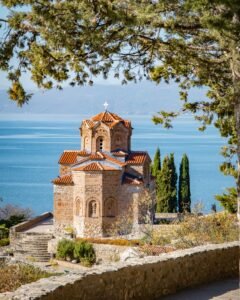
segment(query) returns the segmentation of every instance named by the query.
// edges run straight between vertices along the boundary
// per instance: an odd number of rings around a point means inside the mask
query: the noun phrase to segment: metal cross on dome
[[[109,104],[105,101],[105,103],[103,105],[105,109],[106,111]]]

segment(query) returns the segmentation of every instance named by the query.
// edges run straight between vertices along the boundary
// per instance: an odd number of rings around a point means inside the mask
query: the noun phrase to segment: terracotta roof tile
[[[114,113],[107,111],[103,112],[102,112],[94,116],[89,120],[85,120],[82,122],[84,122],[89,126],[87,127],[93,128],[98,122],[102,122],[104,123],[111,128],[112,128],[116,125],[121,122],[125,127],[130,128],[131,126],[131,122],[127,120],[122,119],[121,117]]]
[[[102,112],[96,115],[91,118],[92,121],[111,122],[118,121],[123,121],[123,119],[116,114],[110,112],[108,111],[104,111],[106,112]]]
[[[62,154],[59,160],[59,164],[73,164],[77,162],[77,156],[81,156],[86,157],[90,154],[85,151],[66,150],[65,150]]]
[[[114,170],[118,170],[118,169],[108,166],[102,164],[98,162],[97,163],[93,162],[94,163],[91,163],[87,165],[74,169],[74,171],[102,171],[109,170],[107,171]]]
[[[89,128],[93,128],[95,125],[95,123],[90,120],[84,120],[83,123],[86,123]]]
[[[80,161],[83,162],[85,162],[89,160],[95,161],[97,160],[101,161],[105,160],[116,164],[120,166],[124,166],[125,164],[126,163],[122,162],[115,158],[111,156],[101,152],[92,153],[88,153],[85,151],[76,151],[66,150],[68,151],[64,151],[59,160],[59,164],[67,164],[71,165],[79,163],[78,162],[77,158],[78,156],[82,156],[84,158]]]
[[[115,158],[111,156],[106,154],[107,153],[102,153],[107,161],[110,161],[114,163],[119,165],[120,166],[124,166],[125,164],[126,163],[122,162]]]
[[[124,151],[120,150],[118,151],[116,151],[112,152],[112,155],[118,157],[124,157],[128,155],[128,153]]]
[[[141,165],[143,164],[145,160],[148,156],[147,152],[131,152],[127,158],[126,164],[135,165]]]
[[[53,181],[52,179],[52,183],[56,184],[57,185],[68,185],[73,184],[72,177],[72,175],[64,175],[64,176],[56,178]]]
[[[97,153],[92,153],[88,158],[91,160],[104,160],[105,158],[102,154],[101,152],[95,152]]]

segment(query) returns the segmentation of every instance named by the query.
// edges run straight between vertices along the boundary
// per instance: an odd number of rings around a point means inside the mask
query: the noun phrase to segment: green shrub
[[[7,238],[8,238],[9,234],[9,229],[5,227],[7,226],[5,224],[1,224],[3,225],[0,225],[0,239]]]
[[[80,260],[80,262],[85,264],[86,265],[91,265],[96,261],[96,257],[95,252],[93,248],[92,244],[89,243],[84,241],[76,241],[74,247],[74,258]]]
[[[0,239],[0,247],[9,245],[9,238],[2,238],[4,239]]]
[[[9,228],[18,224],[22,222],[26,221],[26,219],[25,215],[13,215],[11,216],[7,219],[0,219],[0,225],[4,225],[8,228]]]
[[[63,258],[61,259],[71,258],[72,260],[73,256],[74,246],[74,242],[70,240],[66,239],[64,239],[58,242],[57,251],[57,258]]]
[[[230,188],[226,188],[227,192],[222,194],[223,195],[216,195],[215,197],[221,204],[224,208],[226,210],[231,213],[237,213],[237,189],[234,187]]]

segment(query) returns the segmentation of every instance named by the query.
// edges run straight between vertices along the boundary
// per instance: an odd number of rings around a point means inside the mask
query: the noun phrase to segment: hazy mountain
[[[6,91],[0,91],[0,113],[14,113],[55,114],[91,114],[103,110],[103,104],[106,100],[109,104],[109,110],[115,112],[125,114],[148,114],[163,110],[175,110],[179,108],[180,104],[177,86],[173,84],[171,85],[158,85],[148,82],[137,83],[139,84],[117,85],[98,85],[72,88],[70,87],[65,88],[61,91],[57,90],[52,90],[43,92],[39,91],[34,93],[34,95],[27,105],[25,105],[21,108],[17,107],[16,103],[8,99]],[[192,93],[193,98],[197,98],[202,94],[202,90],[194,90]]]

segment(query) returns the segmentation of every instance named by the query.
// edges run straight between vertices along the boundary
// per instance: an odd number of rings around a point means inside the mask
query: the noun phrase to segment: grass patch
[[[51,276],[55,276],[60,274],[53,273],[49,273],[45,271],[43,271],[39,268],[34,267],[30,265],[20,264],[17,264],[13,265],[6,265],[1,267],[0,272],[0,293],[1,293],[9,291],[13,291],[20,287],[22,285],[36,281],[42,278],[47,278]]]
[[[119,239],[110,239],[92,238],[77,238],[78,241],[84,241],[96,244],[105,244],[109,245],[124,246],[132,246],[132,247],[141,245],[142,243],[143,242],[139,240],[135,240]]]

